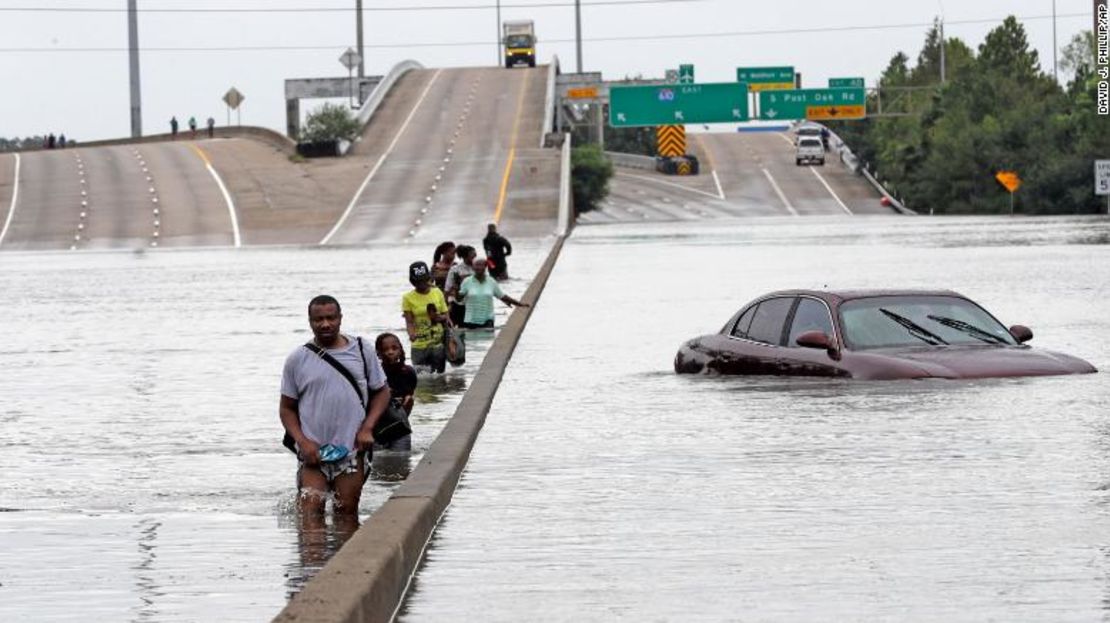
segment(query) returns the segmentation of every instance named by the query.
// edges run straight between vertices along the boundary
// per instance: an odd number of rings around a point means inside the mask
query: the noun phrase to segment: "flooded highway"
[[[581,225],[568,242],[509,367],[462,479],[400,614],[402,621],[801,620],[1092,620],[1105,618],[1110,605],[1110,382],[1110,352],[1102,337],[1110,333],[1110,222],[1103,218],[782,218],[693,223]],[[1084,357],[1104,372],[1094,375],[993,380],[861,382],[763,377],[731,378],[673,374],[671,361],[682,340],[719,329],[741,305],[767,291],[792,288],[951,288],[981,303],[1005,324],[1027,324],[1036,333],[1031,345]]]
[[[279,248],[136,252],[5,252],[0,259],[0,314],[5,340],[0,350],[0,513],[0,620],[253,621],[270,619],[344,541],[336,526],[300,530],[294,508],[295,458],[282,447],[277,408],[282,363],[288,353],[311,337],[304,308],[313,295],[326,291],[343,304],[345,331],[371,337],[384,330],[405,334],[399,299],[407,289],[407,265],[415,259],[429,260],[435,242],[383,245],[360,248]],[[374,511],[422,455],[453,411],[493,339],[488,335],[468,338],[467,364],[436,379],[423,380],[416,393],[413,454],[379,455],[362,499],[362,517]],[[550,240],[515,239],[509,274],[530,277],[546,257]],[[505,284],[505,291],[519,297],[529,282],[520,277]],[[508,311],[499,305],[499,325]]]

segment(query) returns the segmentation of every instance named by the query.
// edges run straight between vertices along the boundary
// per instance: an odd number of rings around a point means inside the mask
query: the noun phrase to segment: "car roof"
[[[791,289],[767,293],[759,298],[766,298],[774,296],[793,296],[806,295],[821,299],[831,304],[837,304],[849,300],[885,296],[946,296],[962,298],[968,298],[963,295],[951,290],[933,289],[855,289],[831,290]]]

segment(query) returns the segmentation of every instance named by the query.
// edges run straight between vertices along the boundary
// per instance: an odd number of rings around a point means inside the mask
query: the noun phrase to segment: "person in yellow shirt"
[[[446,300],[441,290],[433,285],[431,271],[425,262],[419,261],[411,264],[409,268],[409,280],[415,289],[402,295],[402,309],[411,346],[411,361],[413,366],[426,366],[436,373],[443,373],[446,363],[446,353],[444,343],[445,327],[450,325]]]

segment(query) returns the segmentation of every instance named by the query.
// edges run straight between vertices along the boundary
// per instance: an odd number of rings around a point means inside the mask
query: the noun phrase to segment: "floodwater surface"
[[[433,243],[336,249],[302,248],[136,252],[0,253],[0,322],[4,339],[0,351],[0,620],[151,621],[254,621],[271,619],[350,535],[341,525],[301,525],[294,504],[295,457],[280,445],[282,430],[277,413],[281,368],[286,355],[310,338],[306,305],[314,294],[333,293],[343,306],[343,331],[371,338],[385,330],[405,335],[400,303],[410,261],[430,259]],[[379,456],[360,503],[363,518],[379,506],[420,457],[452,413],[493,338],[489,333],[469,337],[467,364],[420,383],[413,412],[414,452]],[[546,256],[550,241],[515,240],[509,273],[529,277]],[[519,298],[529,280],[513,279],[503,289]],[[507,313],[499,303],[500,324]]]
[[[991,620],[1090,621],[1110,617],[1110,347],[1110,221],[1104,218],[917,218],[749,219],[732,223],[580,226],[569,241],[511,361],[462,480],[400,614],[403,621],[480,621]],[[718,330],[743,303],[770,290],[797,288],[951,288],[979,302],[1006,324],[1027,324],[1036,333],[1032,345],[1082,356],[1104,372],[1092,375],[988,380],[855,382],[844,380],[675,375],[671,366],[676,349],[687,338]]]

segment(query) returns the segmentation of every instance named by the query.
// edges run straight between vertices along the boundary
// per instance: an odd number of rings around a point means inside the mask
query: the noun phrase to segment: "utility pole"
[[[940,80],[941,84],[944,84],[946,80],[946,43],[944,31],[944,22],[942,17],[940,24],[940,28],[939,32],[940,36]]]
[[[1052,0],[1052,14],[1053,36],[1053,71],[1054,79],[1058,84],[1057,61],[1057,40],[1056,7],[1056,1]]]
[[[581,17],[580,0],[575,0],[576,32],[576,45],[577,73],[582,73],[583,69],[582,58],[581,23]]]
[[[130,85],[130,110],[131,132],[132,139],[142,137],[141,102],[140,76],[138,44],[137,0],[128,0],[129,63]]]
[[[362,79],[365,75],[364,60],[365,59],[363,33],[363,15],[362,0],[356,0],[356,18],[357,40],[357,52],[360,58],[358,65],[358,77]],[[360,87],[360,104],[361,102],[361,85]]]
[[[500,0],[497,0],[496,5],[496,25],[497,33],[496,37],[497,45],[496,47],[497,51],[497,66],[501,66],[504,61],[502,50],[501,20],[500,7]]]

